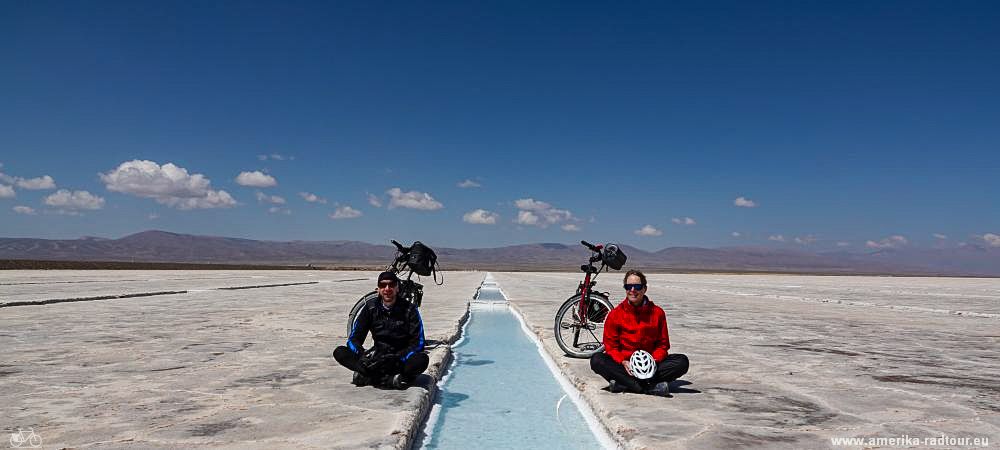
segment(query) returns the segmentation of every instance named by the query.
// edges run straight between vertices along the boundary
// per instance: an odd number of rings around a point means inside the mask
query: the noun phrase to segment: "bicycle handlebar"
[[[582,240],[579,242],[585,246],[592,251],[598,254],[603,247],[603,245],[594,245]]]
[[[405,264],[407,261],[409,256],[410,248],[404,246],[395,240],[391,240],[391,243],[397,248],[397,255],[392,263],[388,266],[386,270],[394,272],[400,272],[405,270]],[[401,263],[404,266],[400,267]]]

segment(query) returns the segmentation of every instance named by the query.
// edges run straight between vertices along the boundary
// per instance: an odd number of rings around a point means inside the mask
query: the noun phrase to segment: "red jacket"
[[[654,304],[645,296],[643,303],[636,307],[624,300],[608,314],[605,323],[603,340],[606,353],[619,363],[629,358],[633,352],[641,349],[650,352],[655,361],[660,362],[667,357],[670,346],[665,311]]]

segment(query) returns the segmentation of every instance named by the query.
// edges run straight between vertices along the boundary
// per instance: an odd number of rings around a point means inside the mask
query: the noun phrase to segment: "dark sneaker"
[[[389,384],[390,387],[397,389],[404,390],[408,388],[409,384],[403,378],[401,374],[397,374],[393,376]]]
[[[354,372],[352,380],[352,384],[359,387],[365,386],[371,384],[371,380],[366,376],[358,372]]]
[[[669,383],[665,381],[659,382],[654,385],[646,390],[646,394],[657,396],[668,397],[672,397],[669,391]]]
[[[616,380],[611,380],[607,389],[609,392],[614,393],[620,393],[627,392],[627,388],[617,383]]]

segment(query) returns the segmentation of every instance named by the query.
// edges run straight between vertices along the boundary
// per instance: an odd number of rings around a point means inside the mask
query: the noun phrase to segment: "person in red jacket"
[[[668,354],[670,346],[666,317],[663,309],[652,303],[646,295],[647,281],[644,274],[637,270],[629,270],[624,276],[625,299],[609,312],[605,321],[603,340],[605,351],[591,356],[591,368],[609,382],[608,391],[644,393],[669,397],[669,383],[688,372],[689,360],[684,354]],[[650,353],[657,363],[655,374],[649,379],[641,380],[634,376],[630,363],[630,357],[636,350],[644,350]]]

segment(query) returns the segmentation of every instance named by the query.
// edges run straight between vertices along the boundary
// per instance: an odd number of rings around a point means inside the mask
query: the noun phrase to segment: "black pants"
[[[400,370],[404,381],[411,383],[417,376],[425,371],[429,364],[429,357],[426,353],[418,352],[410,356],[402,365]],[[360,359],[361,355],[355,353],[345,346],[338,346],[333,353],[333,357],[343,366],[355,372],[359,371],[360,367]],[[395,375],[396,372],[384,372],[375,374],[365,373],[364,375],[375,379],[386,376]]]
[[[656,372],[650,379],[641,380],[628,374],[623,365],[614,361],[607,353],[601,352],[592,356],[590,360],[592,370],[610,382],[615,379],[617,385],[621,386],[631,392],[642,393],[649,387],[661,381],[671,382],[687,373],[689,366],[688,358],[682,354],[670,354],[662,361],[657,364]]]

